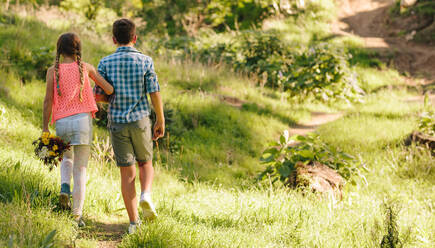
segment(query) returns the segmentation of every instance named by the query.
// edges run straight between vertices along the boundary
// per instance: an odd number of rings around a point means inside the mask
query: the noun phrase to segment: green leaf
[[[275,156],[271,155],[267,157],[261,157],[260,160],[262,163],[269,163],[273,161],[274,161],[274,157]]]
[[[305,158],[312,159],[310,160],[314,159],[314,155],[313,151],[309,150],[301,150],[300,152],[299,150],[299,155],[300,155]]]
[[[52,244],[54,237],[56,234],[56,229],[53,230],[47,235],[42,244],[42,247],[47,248],[51,247],[54,244]]]
[[[279,172],[281,176],[286,177],[287,177],[291,174],[292,170],[288,167],[286,166],[282,166],[278,169],[278,173]]]
[[[278,153],[280,151],[275,147],[271,147],[267,149],[262,153],[265,154],[270,154],[274,155]]]
[[[280,137],[280,144],[282,145],[286,144],[286,140],[284,136],[282,134]]]

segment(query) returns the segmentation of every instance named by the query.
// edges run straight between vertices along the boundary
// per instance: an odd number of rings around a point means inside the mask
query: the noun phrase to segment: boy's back
[[[146,94],[160,91],[160,89],[155,71],[153,62],[151,58],[141,53],[132,47],[121,46],[112,54],[102,59],[98,66],[98,72],[108,81],[113,85],[115,93],[110,102],[108,114],[109,121],[116,123],[128,123],[136,121],[150,115],[150,108]]]

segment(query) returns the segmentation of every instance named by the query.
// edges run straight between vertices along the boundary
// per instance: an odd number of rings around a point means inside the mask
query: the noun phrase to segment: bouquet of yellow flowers
[[[57,166],[58,162],[62,161],[63,156],[64,152],[70,148],[70,144],[65,142],[59,137],[54,135],[47,132],[44,132],[41,137],[36,140],[32,143],[35,147],[34,153],[40,160],[44,162],[44,164],[49,166],[50,170],[52,170],[54,166]]]

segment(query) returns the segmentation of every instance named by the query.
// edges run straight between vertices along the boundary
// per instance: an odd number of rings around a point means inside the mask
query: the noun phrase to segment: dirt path
[[[391,58],[391,61],[398,70],[410,73],[410,75],[422,77],[425,79],[422,83],[429,84],[435,80],[435,46],[433,46],[407,41],[405,36],[397,36],[397,27],[390,21],[388,12],[395,0],[338,0],[340,8],[338,15],[339,19],[333,26],[333,32],[340,35],[345,35],[354,34],[360,36],[364,41],[367,48],[380,52],[380,54]],[[388,56],[389,54],[394,56]]]
[[[320,126],[339,119],[343,116],[343,113],[334,113],[312,112],[311,115],[311,119],[307,122],[302,123],[295,125],[292,126],[289,130],[290,135],[294,135],[296,134],[301,135],[305,135],[311,132],[313,132]]]
[[[101,223],[101,222],[96,224],[96,229],[94,230],[94,234],[95,234],[98,241],[98,248],[114,248],[118,246],[121,242],[122,238],[125,234],[128,226],[128,224],[122,223]]]

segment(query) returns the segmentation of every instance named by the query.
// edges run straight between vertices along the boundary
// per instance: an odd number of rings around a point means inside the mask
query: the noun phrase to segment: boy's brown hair
[[[113,35],[118,43],[122,45],[125,45],[130,43],[133,39],[136,34],[136,26],[131,20],[124,18],[117,20],[113,23],[113,30],[112,28]]]

